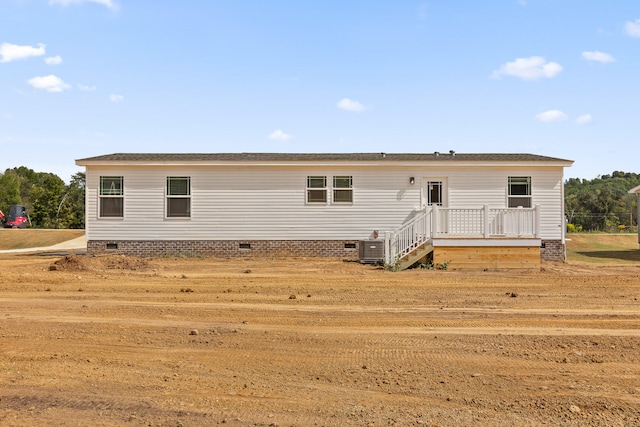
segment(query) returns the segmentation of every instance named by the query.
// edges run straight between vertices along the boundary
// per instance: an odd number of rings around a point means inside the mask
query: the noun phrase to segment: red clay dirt
[[[67,425],[193,426],[204,425],[257,426],[564,425],[640,426],[640,266],[594,267],[584,264],[544,264],[540,273],[411,270],[395,273],[373,266],[327,259],[145,259],[122,257],[3,255],[0,259],[0,426]]]

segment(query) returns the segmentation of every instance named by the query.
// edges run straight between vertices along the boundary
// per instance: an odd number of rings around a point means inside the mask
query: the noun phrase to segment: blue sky
[[[0,0],[0,170],[23,165],[38,171],[54,172],[66,181],[77,171],[74,159],[117,152],[424,152],[525,152],[575,160],[565,177],[591,178],[617,170],[640,173],[638,134],[640,117],[640,1],[562,0],[436,0],[430,1],[326,0],[320,1],[248,0]]]

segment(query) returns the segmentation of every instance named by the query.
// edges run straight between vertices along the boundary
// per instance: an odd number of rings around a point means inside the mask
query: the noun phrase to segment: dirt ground
[[[0,260],[0,426],[64,425],[189,426],[212,425],[247,426],[340,426],[563,425],[640,426],[640,266],[591,266],[584,264],[543,264],[543,271],[534,273],[413,270],[395,273],[374,266],[336,260],[308,259],[142,259],[119,257],[1,255]]]

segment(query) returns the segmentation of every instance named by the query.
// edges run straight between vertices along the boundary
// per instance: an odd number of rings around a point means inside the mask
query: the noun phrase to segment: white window
[[[327,203],[327,180],[326,176],[307,176],[307,183],[306,196],[307,203]]]
[[[166,196],[166,213],[167,217],[190,217],[191,208],[190,177],[167,177]]]
[[[532,207],[531,186],[531,177],[508,177],[508,207],[513,208],[517,207],[530,208]]]
[[[105,218],[114,217],[123,217],[123,205],[124,195],[123,176],[100,176],[99,203],[99,217]]]
[[[352,203],[353,199],[352,176],[333,176],[333,203]]]

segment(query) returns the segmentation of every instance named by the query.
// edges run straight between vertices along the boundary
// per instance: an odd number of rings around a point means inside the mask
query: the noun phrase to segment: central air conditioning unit
[[[364,240],[359,242],[359,259],[361,263],[381,264],[384,263],[384,240]]]

